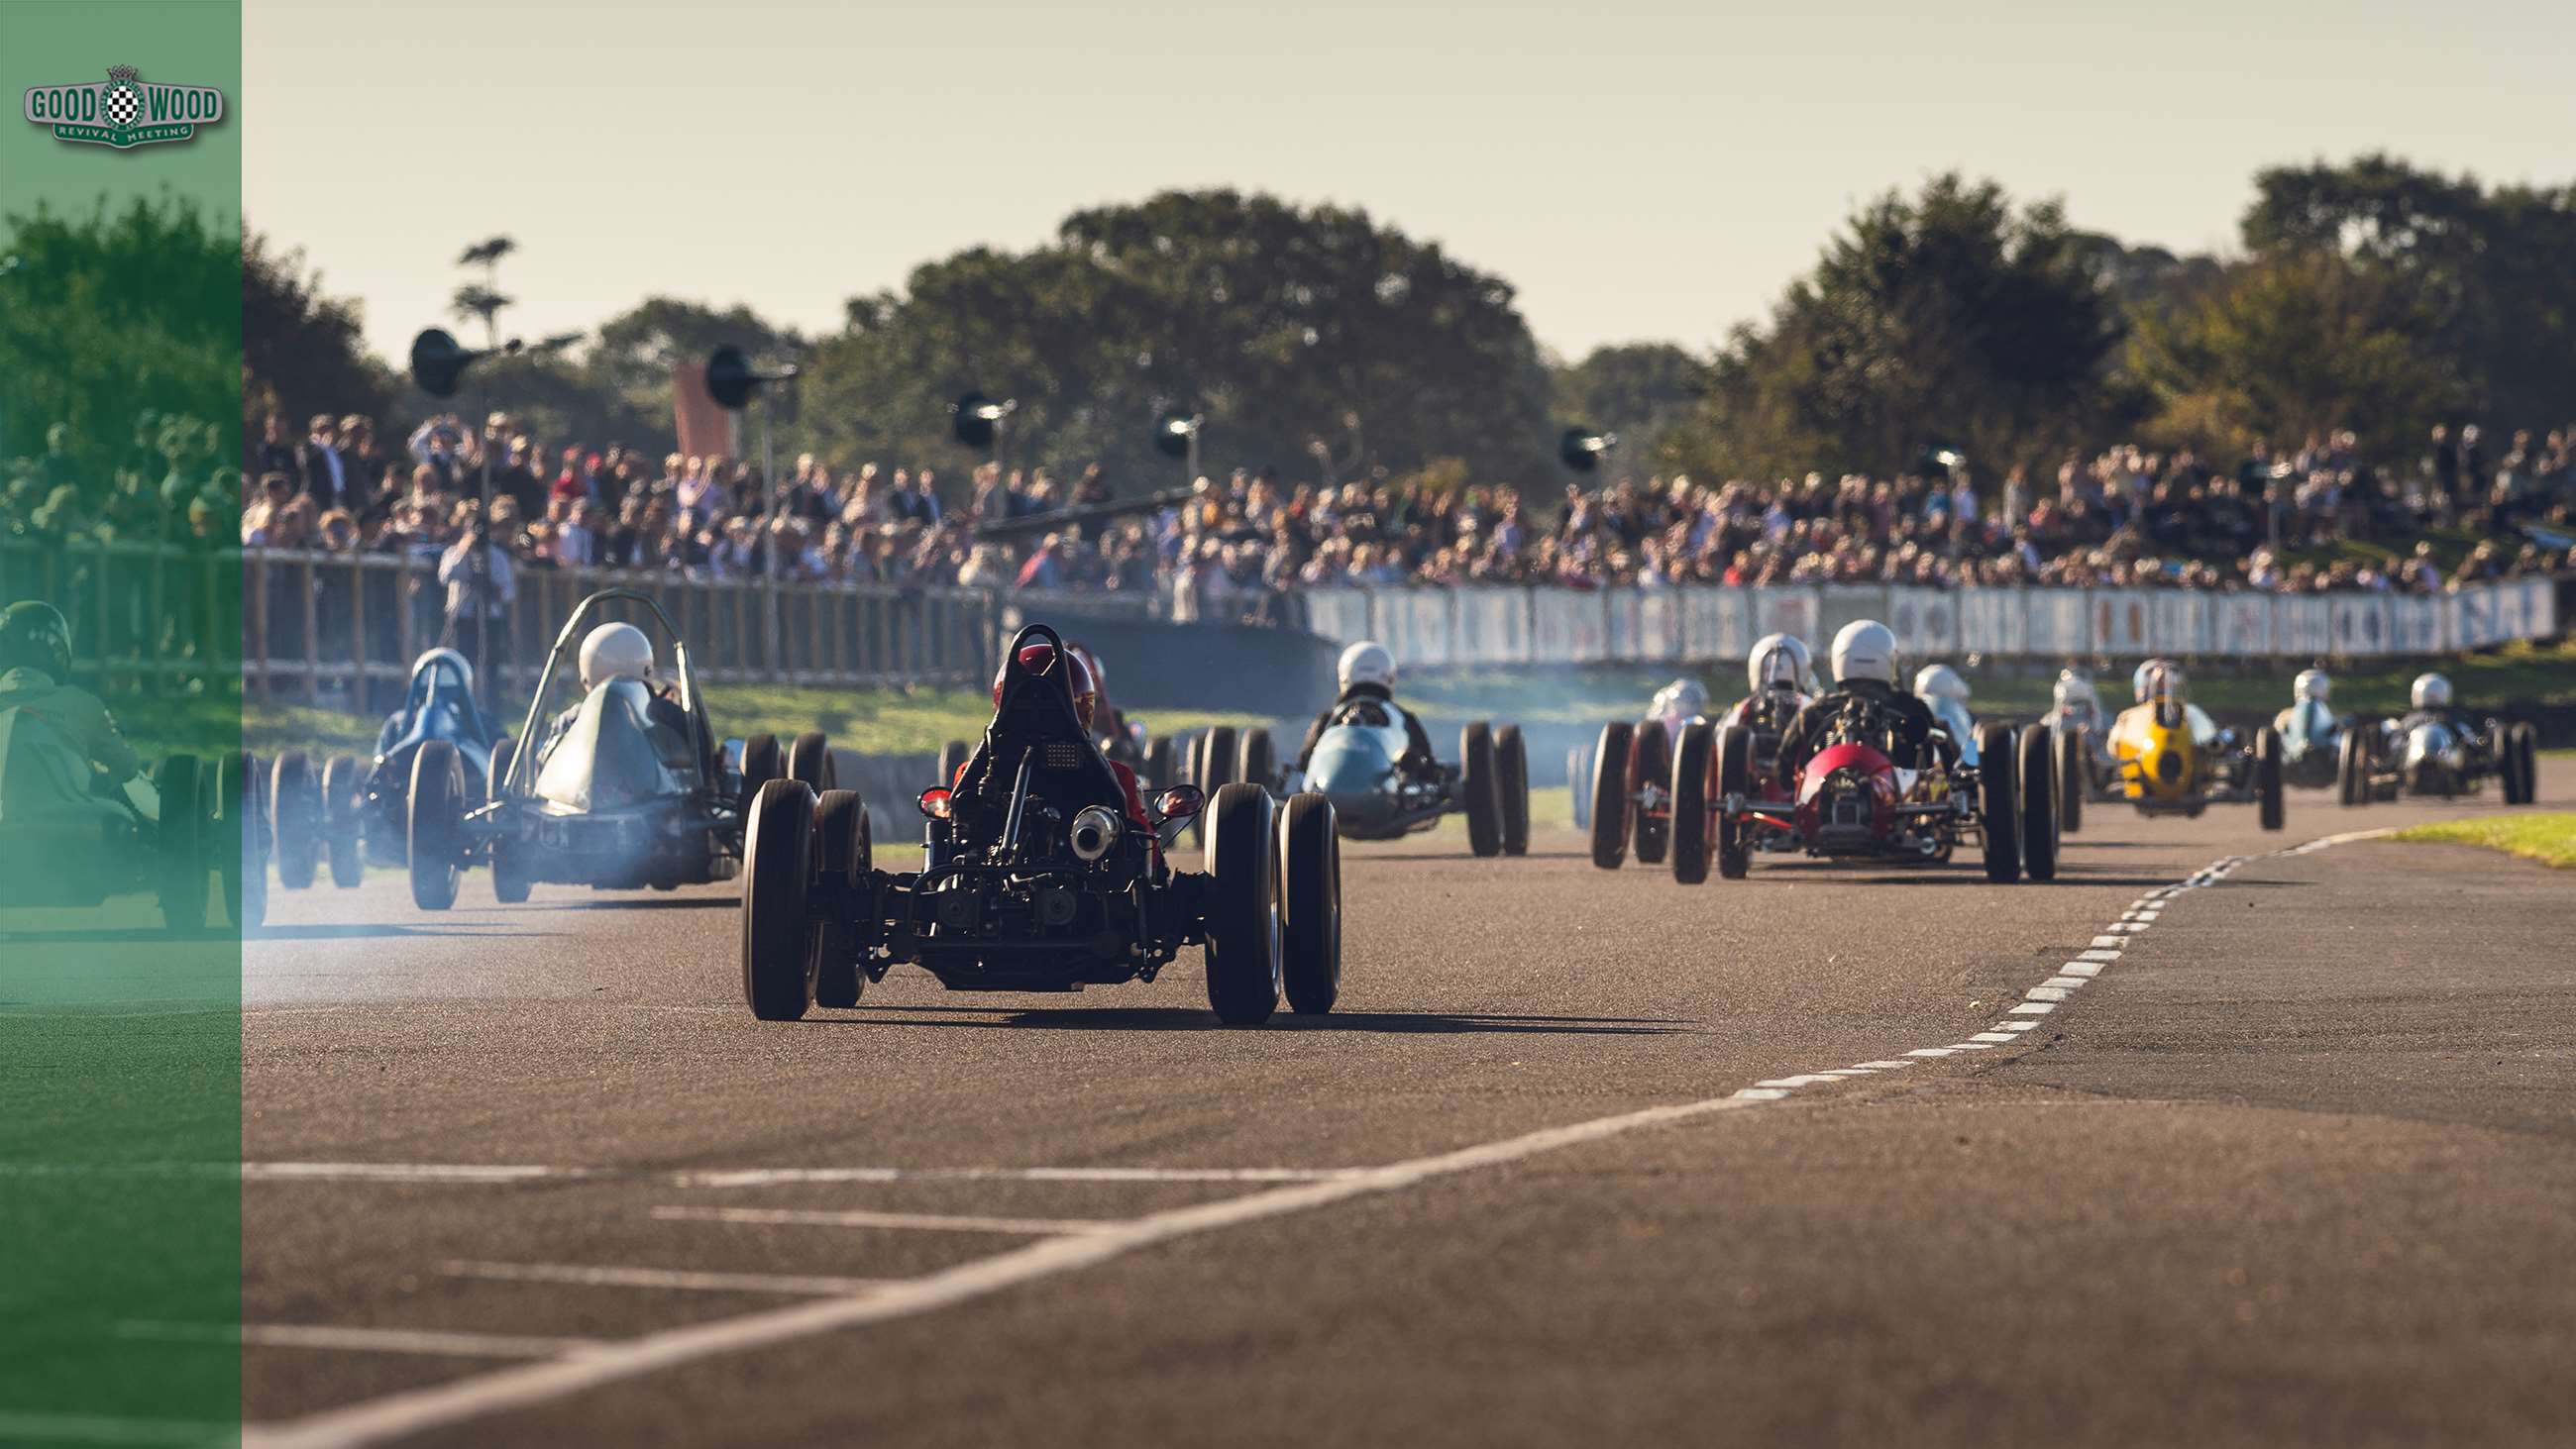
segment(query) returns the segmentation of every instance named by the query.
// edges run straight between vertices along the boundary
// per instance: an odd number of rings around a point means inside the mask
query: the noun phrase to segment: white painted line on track
[[[156,1446],[211,1446],[230,1444],[239,1432],[238,1425],[158,1419],[128,1418],[82,1414],[0,1411],[0,1442]]]
[[[1106,1232],[1127,1225],[1120,1219],[1036,1219],[854,1210],[811,1210],[672,1206],[656,1206],[649,1215],[660,1221],[690,1221],[753,1225],[786,1225],[1034,1235],[1085,1235]]]
[[[1033,1167],[1017,1168],[896,1169],[892,1168],[781,1168],[686,1172],[673,1178],[682,1186],[723,1188],[802,1184],[887,1183],[906,1181],[1010,1181],[1076,1183],[1269,1183],[1326,1180],[1350,1175],[1360,1169],[1081,1167]]]
[[[72,1176],[212,1177],[254,1182],[372,1183],[402,1185],[518,1186],[555,1182],[655,1182],[674,1187],[724,1189],[803,1184],[887,1184],[918,1181],[1142,1184],[1163,1183],[1278,1183],[1333,1180],[1366,1170],[1353,1168],[970,1167],[956,1168],[836,1167],[655,1170],[561,1165],[289,1161],[285,1162],[172,1162],[88,1163],[0,1162],[0,1178]]]
[[[883,1286],[891,1280],[822,1275],[759,1274],[587,1265],[465,1261],[443,1262],[439,1271],[447,1276],[474,1279],[659,1290],[823,1296],[869,1291]]]
[[[236,1343],[247,1346],[299,1348],[458,1357],[549,1358],[602,1348],[606,1341],[582,1338],[316,1325],[185,1323],[136,1321],[117,1325],[119,1337],[170,1342]]]

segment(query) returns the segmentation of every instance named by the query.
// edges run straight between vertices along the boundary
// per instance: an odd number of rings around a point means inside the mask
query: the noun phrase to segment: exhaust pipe
[[[1070,829],[1070,847],[1077,858],[1086,863],[1095,862],[1105,856],[1114,846],[1120,835],[1121,823],[1116,815],[1104,807],[1093,805],[1085,808],[1076,814]]]

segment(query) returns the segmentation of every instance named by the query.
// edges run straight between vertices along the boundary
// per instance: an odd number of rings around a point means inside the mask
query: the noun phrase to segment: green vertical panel
[[[74,671],[49,687],[0,666],[0,715],[12,720],[0,764],[0,1443],[223,1442],[237,1437],[240,1416],[242,941],[225,888],[225,856],[240,874],[242,819],[221,804],[225,762],[240,771],[240,568],[221,551],[236,538],[242,407],[240,363],[240,13],[237,3],[0,0],[0,466],[0,603],[46,598],[70,617]],[[212,87],[224,95],[224,115],[188,139],[119,148],[70,140],[24,118],[29,88],[105,85],[116,66],[134,67],[138,86]],[[99,729],[80,725],[84,695],[102,703],[134,753],[165,787],[156,819],[97,767]],[[186,918],[194,887],[206,924],[172,929],[163,906]],[[205,777],[192,812],[185,805],[184,760]],[[144,92],[144,127],[169,124]]]

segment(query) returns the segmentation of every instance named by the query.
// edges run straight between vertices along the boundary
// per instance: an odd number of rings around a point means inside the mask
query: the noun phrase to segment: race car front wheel
[[[801,781],[773,778],[757,792],[747,826],[742,895],[741,965],[746,1000],[756,1018],[772,1022],[803,1018],[815,995],[808,915],[816,798]]]
[[[363,828],[365,769],[355,757],[337,754],[327,761],[322,774],[323,822],[331,878],[336,888],[353,890],[364,883]],[[496,763],[511,742],[506,737],[496,749]]]
[[[2338,747],[2338,799],[2341,806],[2350,807],[2364,803],[2367,790],[2366,747],[2363,728],[2357,722],[2345,730]]]
[[[1529,790],[1526,745],[1520,726],[1506,723],[1494,732],[1498,784],[1501,791],[1501,839],[1503,853],[1509,856],[1526,856],[1529,842]]]
[[[207,826],[206,842],[215,851],[229,920],[238,930],[251,931],[264,923],[268,892],[268,838],[257,760],[245,751],[226,755],[219,767],[217,788]]]
[[[1751,796],[1753,783],[1751,731],[1739,726],[1721,727],[1714,738],[1720,798]],[[1717,814],[1713,833],[1718,872],[1723,879],[1743,879],[1749,874],[1748,826],[1724,812]]]
[[[2081,827],[2084,802],[2087,785],[2085,749],[2087,744],[2079,731],[2056,732],[2057,782],[2060,833],[2077,834]]]
[[[2283,752],[2282,741],[2278,732],[2267,726],[2258,732],[2254,745],[2253,774],[2257,793],[2259,825],[2265,831],[2279,831],[2285,826]]]
[[[872,866],[872,845],[865,806],[857,792],[835,789],[822,793],[815,808],[813,888],[824,915],[813,927],[815,1005],[835,1009],[856,1007],[868,980],[859,965],[863,925],[856,913],[863,905],[873,912],[874,901],[861,901],[862,887]]]
[[[417,907],[440,912],[454,905],[461,879],[462,820],[465,786],[461,759],[452,742],[430,739],[415,752],[408,801],[408,866],[411,891]]]
[[[163,759],[152,771],[152,783],[159,798],[155,876],[157,902],[167,930],[182,935],[203,932],[208,914],[209,876],[205,838],[201,762],[185,755]]]
[[[2020,880],[2022,857],[2012,733],[2007,726],[1989,723],[1978,730],[1979,767],[1984,865],[1989,882],[2012,883]]]
[[[1638,726],[1635,737],[1632,788],[1651,782],[1660,787],[1668,783],[1671,766],[1672,740],[1667,728],[1661,720],[1646,720]],[[1670,837],[1670,817],[1637,806],[1633,813],[1633,848],[1638,861],[1652,866],[1663,862]]]
[[[1280,815],[1278,901],[1284,990],[1291,1011],[1301,1015],[1328,1014],[1337,1000],[1341,973],[1341,912],[1338,837],[1331,803],[1319,793],[1301,793],[1291,796]]]
[[[1685,725],[1675,755],[1671,784],[1672,809],[1669,860],[1676,883],[1698,885],[1707,879],[1710,861],[1710,817],[1708,795],[1712,772],[1714,728],[1704,720]]]
[[[1499,855],[1503,848],[1503,789],[1495,746],[1489,724],[1479,721],[1463,727],[1461,748],[1462,768],[1460,786],[1472,854],[1481,858]]]
[[[1261,1025],[1275,1012],[1282,985],[1280,922],[1274,891],[1278,872],[1272,800],[1259,786],[1237,782],[1220,786],[1205,814],[1214,818],[1209,826],[1208,873],[1212,880],[1205,894],[1204,955],[1209,1000],[1221,1022],[1235,1026]]]
[[[2049,727],[2035,724],[2021,732],[2018,754],[2024,874],[2031,882],[2052,882],[2056,874],[2060,820],[2056,790],[2056,759]]]
[[[825,734],[819,731],[807,731],[796,736],[786,754],[786,775],[802,782],[818,794],[836,786],[836,768]]]
[[[272,809],[274,852],[279,883],[291,892],[307,889],[314,883],[324,822],[323,798],[309,757],[303,751],[286,751],[274,760],[269,793]]]
[[[1592,860],[1598,868],[1616,871],[1625,861],[1632,803],[1629,772],[1634,726],[1627,721],[1613,721],[1605,725],[1593,755],[1589,823]]]

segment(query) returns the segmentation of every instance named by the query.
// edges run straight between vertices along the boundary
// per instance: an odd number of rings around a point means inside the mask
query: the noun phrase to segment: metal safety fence
[[[1848,621],[1871,617],[1890,625],[1911,657],[2067,658],[2072,656],[2338,659],[2439,654],[2557,636],[2561,628],[2556,583],[2539,578],[2475,584],[2435,597],[2367,593],[2287,594],[2110,588],[1939,589],[1902,585],[1815,585],[1578,590],[1552,586],[1385,587],[1314,590],[1303,595],[1305,618],[1315,633],[1340,641],[1375,637],[1408,663],[1436,666],[1740,660],[1756,638],[1778,630],[1820,645]]]

